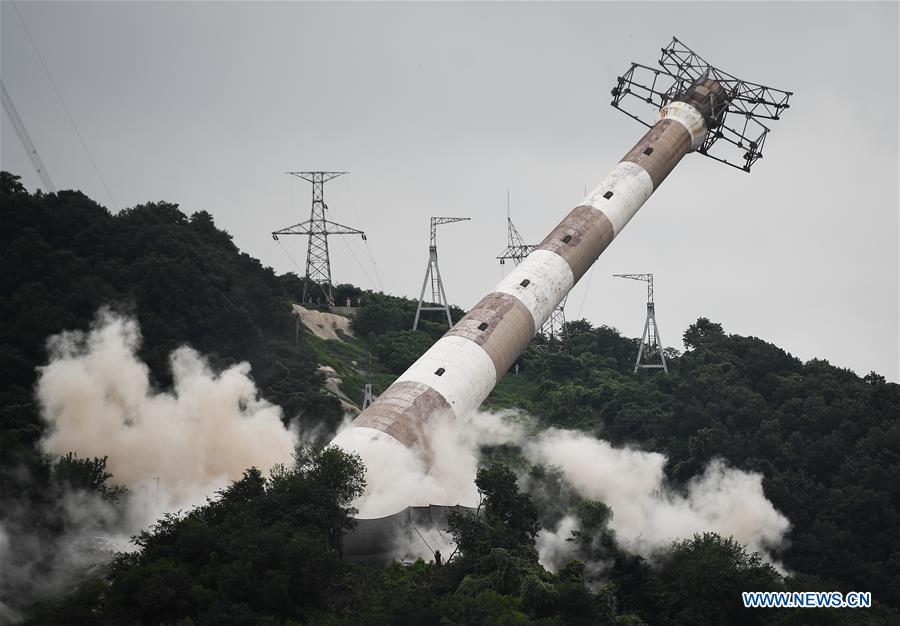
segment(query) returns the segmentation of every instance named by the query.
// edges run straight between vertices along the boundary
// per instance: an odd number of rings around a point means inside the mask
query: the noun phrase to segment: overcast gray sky
[[[426,266],[429,215],[469,216],[472,220],[439,230],[441,268],[450,300],[468,309],[495,286],[503,271],[494,257],[505,247],[506,190],[510,189],[513,220],[526,238],[536,243],[607,174],[644,132],[642,127],[609,106],[609,89],[632,60],[652,65],[673,34],[720,68],[745,79],[796,92],[790,110],[773,127],[763,158],[749,175],[697,155],[688,155],[571,293],[566,315],[616,327],[629,337],[641,334],[644,314],[644,285],[611,277],[614,272],[654,272],[659,327],[664,344],[681,349],[681,333],[701,315],[721,322],[727,331],[765,338],[804,360],[818,356],[863,375],[873,369],[896,381],[900,375],[900,279],[898,275],[898,3],[828,3],[334,4],[298,3],[20,3],[16,3],[118,207],[154,200],[177,202],[187,213],[206,208],[242,249],[283,273],[295,268],[268,233],[309,217],[310,184],[284,174],[289,170],[348,170],[352,173],[325,186],[332,219],[365,230],[386,292],[417,297]],[[8,0],[2,3],[2,77],[57,187],[81,189],[113,210],[113,201],[94,172]],[[356,238],[331,241],[334,280],[378,288],[363,242]],[[0,162],[33,189],[39,182],[4,112]],[[285,237],[291,255],[302,265],[306,242]]]

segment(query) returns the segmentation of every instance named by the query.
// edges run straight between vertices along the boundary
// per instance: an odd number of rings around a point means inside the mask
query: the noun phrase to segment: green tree
[[[707,318],[701,317],[695,323],[690,325],[683,335],[683,342],[686,349],[694,349],[708,342],[724,337],[722,325],[718,323],[712,322]]]
[[[55,460],[53,468],[54,479],[66,490],[79,490],[97,493],[106,500],[113,503],[118,502],[121,496],[127,491],[124,487],[106,484],[114,476],[107,471],[107,457],[97,458],[78,458],[75,453],[71,452]]]
[[[784,588],[782,579],[774,568],[763,561],[758,553],[748,553],[746,548],[732,538],[724,538],[714,533],[703,533],[686,540],[675,542],[669,552],[663,556],[659,577],[665,586],[666,612],[671,623],[701,625],[769,623],[776,615],[749,611],[742,606],[741,591],[776,591]]]

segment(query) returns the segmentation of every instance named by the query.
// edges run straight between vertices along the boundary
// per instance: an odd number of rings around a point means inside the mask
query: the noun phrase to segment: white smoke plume
[[[431,504],[477,506],[479,498],[474,482],[480,460],[481,446],[522,442],[525,434],[520,412],[504,411],[497,413],[475,412],[458,419],[449,414],[434,414],[425,427],[425,436],[430,446],[428,461],[415,450],[404,447],[390,437],[372,439],[359,433],[346,421],[335,439],[336,444],[360,455],[366,466],[367,489],[364,495],[354,504],[359,510],[359,517],[368,518],[390,515],[408,506],[419,506]]]
[[[561,468],[565,480],[582,498],[605,502],[614,511],[610,525],[623,549],[648,557],[675,541],[709,530],[732,537],[773,560],[769,551],[780,546],[790,523],[764,496],[761,475],[727,467],[722,461],[712,461],[703,474],[689,481],[684,494],[670,488],[664,480],[665,455],[626,447],[618,448],[581,432],[549,429],[527,437],[522,414],[511,412],[498,414],[476,412],[455,420],[450,416],[435,416],[425,431],[431,447],[429,465],[420,455],[389,438],[368,438],[347,428],[336,439],[336,443],[360,454],[367,468],[367,491],[356,504],[362,518],[388,516],[407,507],[432,504],[477,506],[479,499],[474,483],[482,445],[519,444],[529,462]],[[577,516],[567,515],[556,528],[543,529],[536,540],[542,564],[554,571],[572,559],[577,546],[567,540],[580,525]],[[607,563],[588,564],[595,574],[608,567]]]
[[[151,385],[148,367],[135,356],[141,339],[136,321],[102,310],[90,332],[65,332],[49,339],[50,363],[41,368],[36,394],[49,429],[40,446],[47,452],[60,455],[72,450],[82,457],[108,457],[107,468],[116,484],[125,485],[140,497],[150,521],[159,513],[202,503],[207,496],[240,476],[245,469],[255,465],[265,473],[276,463],[288,463],[299,438],[296,432],[283,426],[281,409],[258,397],[247,363],[238,364],[219,374],[212,372],[204,358],[188,346],[175,350],[170,357],[174,383],[171,392],[155,391]]]
[[[649,558],[658,549],[666,547],[674,540],[692,537],[696,533],[711,531],[727,536],[733,536],[751,551],[758,551],[765,555],[780,545],[791,524],[765,497],[762,487],[762,475],[729,468],[719,459],[709,464],[703,474],[690,480],[684,493],[675,492],[666,486],[664,479],[665,455],[628,448],[614,448],[609,443],[578,432],[548,429],[527,443],[524,450],[530,461],[559,467],[567,481],[584,497],[605,502],[614,510],[610,528],[616,532],[619,543],[628,550]]]
[[[538,552],[540,562],[548,571],[556,572],[576,557],[577,545],[571,541],[572,533],[580,529],[579,519],[573,515],[565,515],[555,529],[542,528],[537,537],[535,546]]]
[[[450,413],[433,415],[424,426],[423,436],[429,443],[427,460],[415,450],[404,447],[394,439],[369,430],[350,427],[350,417],[346,420],[332,443],[359,454],[366,466],[366,491],[353,505],[358,508],[360,518],[383,518],[403,511],[408,507],[436,505],[476,507],[479,503],[479,495],[474,482],[481,459],[481,446],[523,442],[526,430],[521,422],[527,418],[515,410],[497,413],[475,412],[457,419]],[[393,539],[392,558],[402,561],[434,560],[438,551],[445,560],[454,552],[456,545],[452,536],[437,518],[425,523],[412,521],[400,516]]]
[[[28,526],[28,510],[0,510],[0,594],[25,603],[64,592],[92,566],[109,559],[114,552],[135,549],[129,538],[167,513],[190,509],[203,503],[253,465],[266,474],[276,463],[289,464],[299,439],[297,430],[283,426],[281,409],[260,398],[245,362],[218,373],[212,371],[204,358],[189,347],[180,347],[169,356],[174,381],[171,391],[154,390],[148,368],[136,355],[141,340],[137,321],[102,309],[89,332],[65,332],[48,339],[49,362],[39,369],[36,396],[48,428],[40,447],[49,454],[64,455],[71,451],[81,458],[106,457],[111,483],[129,488],[121,503],[114,505],[96,494],[77,490],[61,491],[57,504],[68,519],[63,537],[40,535]],[[0,621],[20,618],[7,603],[0,602]]]

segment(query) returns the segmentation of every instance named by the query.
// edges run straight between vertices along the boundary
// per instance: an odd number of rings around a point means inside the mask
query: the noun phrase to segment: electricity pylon
[[[324,201],[324,183],[348,172],[340,172],[309,171],[311,172],[287,172],[312,183],[312,203],[310,219],[272,233],[273,238],[277,241],[279,235],[301,235],[308,236],[308,241],[304,288],[301,303],[309,303],[314,288],[318,288],[325,297],[326,304],[333,305],[332,286],[328,240],[329,235],[359,234],[364,241],[367,237],[363,231],[345,226],[326,219],[327,206]]]
[[[430,234],[429,259],[422,287],[412,330],[416,331],[421,311],[445,311],[449,327],[453,326],[452,320],[438,265],[438,260],[436,238],[436,226],[444,224],[468,220],[471,218],[451,217],[430,217]],[[430,302],[426,305],[424,300],[426,288],[430,280],[432,296]]]
[[[647,314],[642,338],[634,369],[635,374],[640,368],[649,369],[662,369],[668,374],[667,366],[655,318],[655,309],[653,293],[653,274],[616,274],[615,277],[619,277],[647,282],[648,287]],[[642,363],[642,356],[648,360]],[[652,362],[658,357],[659,363]]]

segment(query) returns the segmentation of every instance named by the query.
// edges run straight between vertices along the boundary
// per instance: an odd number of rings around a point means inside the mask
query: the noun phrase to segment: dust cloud
[[[149,515],[195,505],[254,465],[265,472],[278,463],[288,463],[299,438],[296,432],[283,426],[281,409],[259,398],[247,363],[238,364],[220,373],[213,372],[203,357],[190,347],[180,347],[169,356],[174,385],[170,392],[153,390],[148,367],[135,356],[141,339],[138,324],[133,320],[103,309],[89,332],[65,332],[49,339],[50,361],[40,369],[36,394],[49,430],[40,445],[45,452],[60,455],[73,451],[82,457],[108,457],[107,468],[116,484],[127,486],[133,493],[144,496],[141,504]]]
[[[762,475],[728,467],[722,460],[713,460],[702,474],[691,479],[683,491],[669,488],[664,477],[665,455],[625,447],[618,448],[580,432],[550,429],[540,433],[526,444],[524,453],[533,462],[559,467],[567,481],[583,497],[604,502],[614,510],[610,525],[624,549],[648,557],[677,539],[691,538],[695,533],[711,531],[737,539],[751,550],[766,554],[780,545],[791,524],[765,497],[762,486]]]
[[[253,465],[266,474],[276,463],[290,464],[300,437],[295,429],[283,426],[281,409],[260,398],[245,362],[215,373],[204,358],[190,347],[180,347],[169,356],[174,385],[169,392],[153,389],[148,368],[137,356],[141,336],[136,320],[102,309],[88,332],[65,332],[48,339],[49,363],[39,368],[36,395],[47,430],[39,445],[42,451],[59,457],[73,451],[79,458],[108,457],[106,470],[113,475],[109,482],[129,489],[117,504],[106,500],[100,494],[72,488],[55,487],[52,493],[41,494],[44,505],[60,513],[61,534],[34,528],[29,521],[35,513],[26,501],[0,512],[0,596],[10,600],[0,601],[0,615],[14,622],[22,617],[19,609],[38,599],[59,595],[98,564],[108,561],[115,552],[135,550],[130,538],[169,512],[186,511],[203,503]]]
[[[664,476],[666,456],[629,447],[617,447],[581,432],[556,429],[536,430],[534,420],[518,412],[493,413],[477,411],[455,420],[451,415],[438,415],[424,427],[429,447],[427,456],[404,447],[390,437],[366,435],[369,430],[346,427],[333,442],[360,455],[367,466],[367,492],[355,503],[362,517],[379,517],[395,513],[408,506],[429,504],[477,506],[480,497],[474,484],[482,446],[505,444],[520,446],[528,463],[558,467],[565,481],[581,498],[602,501],[610,506],[614,514],[609,524],[623,549],[648,557],[675,541],[709,530],[736,539],[775,563],[771,552],[781,545],[790,523],[764,496],[761,475],[728,467],[722,460],[714,460],[682,489],[671,488]],[[567,563],[574,553],[575,545],[567,540],[580,525],[576,514],[564,515],[556,528],[543,529],[536,540],[543,565],[553,570]]]

